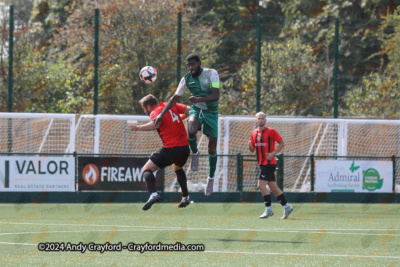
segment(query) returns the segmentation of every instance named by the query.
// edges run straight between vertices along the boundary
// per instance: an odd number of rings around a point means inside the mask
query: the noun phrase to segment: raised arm
[[[153,119],[153,124],[158,128],[160,125],[164,115],[176,104],[180,97],[178,95],[174,95],[167,103],[163,110],[162,111],[158,116]]]
[[[142,125],[138,125],[131,123],[129,124],[130,130],[135,131],[148,131],[155,130],[159,128],[159,124],[158,126],[156,125],[151,121],[147,123]]]

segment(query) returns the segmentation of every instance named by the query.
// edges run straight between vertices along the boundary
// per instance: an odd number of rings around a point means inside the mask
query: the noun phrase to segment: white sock
[[[290,207],[289,206],[289,204],[287,202],[284,206],[284,208]]]
[[[215,177],[210,178],[212,177],[208,177],[208,180],[213,180],[214,178]]]
[[[182,197],[182,199],[184,199],[189,200],[189,196],[185,196],[187,197]]]
[[[150,195],[152,196],[155,197],[153,196],[158,196],[157,192],[155,192]]]
[[[266,207],[267,210],[272,210],[271,206],[267,206],[269,207]]]

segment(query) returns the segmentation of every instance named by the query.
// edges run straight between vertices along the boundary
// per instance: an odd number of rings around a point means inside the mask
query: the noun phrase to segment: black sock
[[[265,195],[263,196],[265,205],[267,207],[271,206],[271,196],[269,195]]]
[[[183,169],[179,169],[181,170],[175,171],[179,185],[180,185],[182,191],[182,195],[183,197],[187,197],[188,196],[187,179],[185,172],[184,173]]]
[[[152,171],[148,170],[146,170],[143,172],[143,176],[146,182],[146,185],[150,194],[156,192],[156,180]]]
[[[282,206],[283,206],[287,204],[286,198],[285,197],[283,193],[279,196],[277,196],[278,203],[279,201]]]

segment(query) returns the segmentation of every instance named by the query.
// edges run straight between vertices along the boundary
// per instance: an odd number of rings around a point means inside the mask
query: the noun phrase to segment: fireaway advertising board
[[[143,166],[148,161],[148,157],[78,157],[78,191],[112,191],[116,190],[121,191],[147,191],[146,183],[143,177]],[[154,173],[156,180],[156,185],[157,191],[163,191],[164,177],[164,170],[160,170]]]

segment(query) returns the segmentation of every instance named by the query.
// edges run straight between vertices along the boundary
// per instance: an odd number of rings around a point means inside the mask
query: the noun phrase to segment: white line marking
[[[0,242],[0,244],[11,245],[20,245],[33,246],[37,246],[37,244],[22,243],[16,243],[4,242]]]
[[[0,221],[0,225],[36,225],[45,226],[43,225],[52,226],[70,226],[75,227],[75,226],[98,227],[110,227],[133,228],[149,228],[169,230],[180,230],[184,228],[188,230],[204,230],[227,231],[251,231],[262,232],[279,231],[283,231],[287,232],[292,231],[316,231],[316,229],[296,229],[286,230],[281,228],[279,229],[238,229],[216,228],[196,228],[174,227],[169,227],[151,226],[145,225],[141,226],[127,225],[109,225],[87,224],[78,224],[72,223],[68,224],[38,223],[33,223],[3,222]],[[320,231],[400,231],[400,229],[386,228],[388,229],[354,229],[348,228],[350,229],[317,229]]]
[[[98,232],[123,232],[142,231],[156,231],[160,229],[135,229],[127,230],[107,229],[105,230],[82,230],[62,231],[52,231],[32,232],[27,232],[7,233],[0,233],[0,236],[13,235],[36,234],[41,234],[60,233],[79,233]]]
[[[384,234],[374,233],[351,233],[329,232],[324,230],[305,230],[307,229],[299,230],[279,230],[257,229],[230,229],[208,228],[196,228],[174,227],[169,227],[135,226],[128,226],[106,225],[83,225],[86,226],[109,227],[115,227],[134,228],[130,230],[107,229],[103,230],[85,230],[63,231],[53,231],[31,232],[4,233],[0,233],[0,236],[5,235],[31,234],[50,233],[67,233],[90,232],[105,232],[118,231],[122,232],[137,231],[146,231],[169,230],[173,230],[180,231],[178,230],[201,231],[232,231],[255,232],[269,232],[292,233],[304,233],[305,231],[309,234],[321,234],[344,235],[351,235],[374,236],[386,236],[399,237],[400,235],[383,233]],[[18,224],[25,224],[42,225],[61,226],[84,226],[82,225],[58,224],[45,224],[23,223],[15,223]],[[394,231],[391,229],[386,230],[381,231]]]
[[[384,258],[389,259],[387,258],[394,259],[400,259],[400,256],[384,256],[364,255],[353,255],[343,254],[345,255],[337,254],[311,254],[291,253],[284,253],[264,252],[253,252],[233,251],[203,251],[206,253],[210,253],[229,254],[245,254],[266,255],[272,255],[293,256],[308,256],[329,257],[344,257],[365,258]]]

